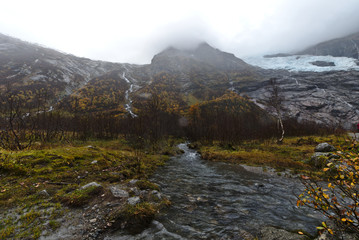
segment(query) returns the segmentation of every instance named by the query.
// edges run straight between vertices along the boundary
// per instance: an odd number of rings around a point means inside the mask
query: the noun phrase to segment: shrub
[[[325,173],[324,177],[325,183],[319,181],[307,176],[302,176],[302,181],[305,187],[304,192],[299,197],[297,203],[298,206],[305,205],[318,211],[327,217],[335,224],[335,228],[333,229],[323,222],[322,226],[317,228],[322,231],[327,231],[332,234],[339,234],[342,232],[353,232],[359,236],[359,213],[358,209],[359,205],[359,190],[358,186],[359,178],[359,160],[358,149],[354,148],[349,148],[346,150],[336,152],[339,157],[338,159],[331,159],[323,169]]]

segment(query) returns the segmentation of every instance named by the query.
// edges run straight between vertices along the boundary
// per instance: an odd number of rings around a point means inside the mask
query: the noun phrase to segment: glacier
[[[357,59],[344,57],[322,56],[302,55],[290,55],[292,56],[280,57],[272,57],[268,58],[261,56],[243,57],[242,59],[249,64],[260,67],[266,69],[282,69],[287,70],[293,72],[298,72],[302,71],[309,72],[314,72],[337,71],[343,71],[354,70],[359,71],[359,62]],[[317,61],[333,62],[336,66],[327,66],[323,67],[314,65],[311,63]]]

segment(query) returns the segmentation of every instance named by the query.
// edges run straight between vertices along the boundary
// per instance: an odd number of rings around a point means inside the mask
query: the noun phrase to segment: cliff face
[[[299,72],[295,73],[285,72],[271,71],[267,74],[277,78],[278,86],[284,99],[283,106],[283,113],[288,117],[293,117],[303,121],[309,120],[335,127],[341,126],[351,130],[359,120],[359,87],[358,83],[359,75],[358,71],[319,72]],[[270,90],[269,81],[264,81],[259,84],[254,82],[251,86],[238,90],[246,94],[256,101],[257,104],[267,109],[264,103],[270,94]]]

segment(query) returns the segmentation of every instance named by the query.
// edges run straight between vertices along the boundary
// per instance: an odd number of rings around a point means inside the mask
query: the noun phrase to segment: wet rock
[[[266,227],[260,230],[261,240],[295,240],[308,239],[306,236],[297,234],[297,233],[288,232],[288,231],[282,229],[278,229],[273,227]]]
[[[326,143],[321,143],[316,146],[315,148],[315,152],[332,152],[336,151],[336,148],[333,146],[325,142]]]
[[[101,185],[95,182],[90,182],[92,183],[89,183],[81,187],[80,189],[85,189],[91,187],[97,187],[98,188],[103,187]]]
[[[310,164],[318,168],[321,168],[325,166],[331,159],[335,159],[339,158],[339,156],[328,152],[315,152],[311,157],[309,164]]]
[[[110,190],[114,197],[119,198],[127,198],[129,197],[129,193],[125,190],[122,189],[118,186],[112,186],[111,185]]]
[[[135,205],[139,203],[140,203],[141,199],[140,201],[140,197],[132,197],[128,199],[127,202],[129,205]]]

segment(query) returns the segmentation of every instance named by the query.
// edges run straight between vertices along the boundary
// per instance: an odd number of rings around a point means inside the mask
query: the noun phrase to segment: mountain
[[[205,103],[222,97],[230,92],[249,97],[242,101],[252,101],[271,114],[273,110],[265,104],[270,95],[270,88],[269,79],[276,78],[278,86],[284,98],[283,107],[284,116],[298,119],[304,121],[308,120],[336,127],[343,126],[349,129],[359,118],[359,90],[356,83],[359,78],[359,72],[354,70],[313,72],[296,72],[284,70],[264,69],[250,65],[232,54],[224,52],[212,47],[206,43],[202,43],[190,49],[179,49],[170,47],[154,56],[150,64],[142,65],[125,64],[96,61],[67,54],[12,38],[4,35],[0,35],[0,89],[4,89],[9,83],[15,91],[28,90],[36,95],[36,90],[43,89],[46,93],[47,100],[51,106],[69,111],[99,113],[111,113],[117,116],[129,114],[133,117],[150,109],[149,105],[156,103],[156,107],[169,113],[184,114],[192,105]]]
[[[219,50],[214,48],[207,43],[205,42],[199,44],[196,48],[192,49],[184,50],[180,50],[173,47],[170,47],[158,54],[154,56],[150,64],[158,71],[164,70],[165,71],[171,70],[174,71],[178,70],[183,71],[187,71],[191,68],[191,64],[201,64],[207,67],[215,68],[220,71],[239,72],[246,72],[254,69],[254,67],[246,63],[242,60],[234,56],[234,54],[223,52]]]
[[[0,86],[11,85],[12,88],[20,89],[24,88],[29,89],[38,89],[45,88],[52,99],[57,99],[64,95],[68,95],[85,84],[93,78],[102,75],[120,67],[121,64],[99,61],[95,61],[85,58],[81,58],[68,54],[61,53],[57,51],[26,42],[1,34],[0,35]]]
[[[336,57],[347,57],[352,58],[359,59],[359,33],[355,33],[348,36],[327,41],[317,44],[304,50],[299,52],[298,54],[304,54],[322,56],[330,55]]]

